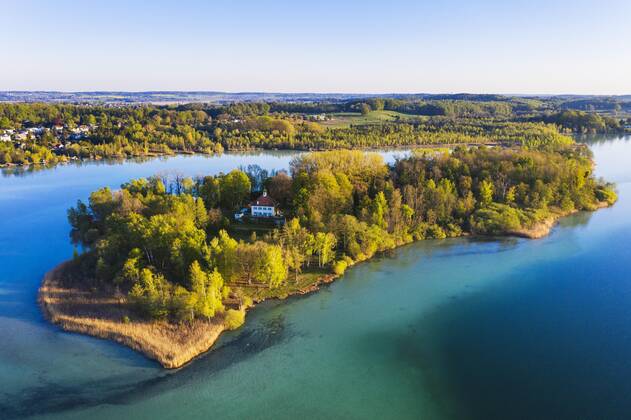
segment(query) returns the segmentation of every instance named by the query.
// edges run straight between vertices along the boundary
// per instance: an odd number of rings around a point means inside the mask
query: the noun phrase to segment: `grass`
[[[137,316],[127,302],[124,296],[113,290],[99,291],[85,289],[78,286],[65,286],[62,281],[67,274],[68,263],[63,263],[46,274],[39,290],[39,302],[45,316],[48,320],[66,330],[115,341],[136,350],[157,361],[166,368],[178,368],[210,349],[223,331],[236,328],[243,322],[243,310],[227,312],[228,320],[220,316],[210,320],[196,320],[192,322],[180,323],[145,320]],[[289,274],[288,282],[279,288],[271,289],[262,285],[247,285],[233,286],[234,290],[242,289],[248,297],[257,302],[272,298],[284,298],[294,294],[304,294],[317,290],[319,284],[332,281],[337,277],[330,274],[328,270],[312,267],[295,277],[293,272]]]
[[[199,320],[189,323],[176,324],[163,321],[145,321],[136,317],[123,297],[115,294],[100,293],[76,288],[64,287],[60,282],[65,264],[62,264],[46,274],[39,292],[39,302],[45,315],[50,321],[68,331],[82,333],[118,342],[134,349],[157,361],[166,368],[178,368],[209,349],[226,328],[222,319],[214,319],[209,321]]]
[[[352,125],[370,125],[381,124],[389,122],[406,121],[410,122],[423,119],[424,117],[392,111],[384,111],[372,111],[367,114],[363,115],[361,113],[345,112],[328,114],[331,116],[331,120],[321,122],[319,123],[329,128],[346,128]]]
[[[229,232],[234,239],[239,240],[249,241],[251,237],[252,233],[256,233],[257,237],[263,237],[264,235],[273,231],[274,227],[264,225],[256,224],[244,223],[242,224],[234,223],[230,225]]]

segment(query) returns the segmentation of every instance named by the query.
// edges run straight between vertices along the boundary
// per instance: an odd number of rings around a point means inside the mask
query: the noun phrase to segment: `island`
[[[213,176],[190,178],[164,175],[132,180],[113,191],[106,187],[91,193],[88,204],[80,201],[68,211],[72,239],[77,246],[74,257],[46,274],[39,292],[39,302],[47,318],[64,329],[116,341],[141,352],[167,368],[178,368],[210,349],[223,331],[237,329],[244,323],[247,310],[263,300],[311,292],[341,276],[348,267],[381,253],[415,241],[471,235],[514,235],[532,238],[545,236],[558,218],[577,211],[590,211],[613,204],[617,199],[614,186],[594,177],[590,150],[566,136],[557,135],[531,141],[525,136],[518,146],[464,146],[416,149],[388,166],[379,154],[355,150],[322,151],[298,155],[291,162],[289,171],[268,172],[252,166]]]

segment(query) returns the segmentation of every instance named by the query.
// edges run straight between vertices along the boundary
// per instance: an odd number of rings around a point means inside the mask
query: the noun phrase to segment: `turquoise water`
[[[44,271],[72,255],[65,215],[66,208],[101,185],[114,186],[131,178],[173,169],[190,175],[226,171],[241,164],[256,163],[269,169],[286,166],[292,154],[225,155],[220,158],[181,157],[137,163],[69,166],[16,176],[6,175],[0,181],[0,417],[92,418],[386,418],[624,418],[630,410],[631,383],[631,168],[626,163],[631,157],[631,138],[614,138],[592,144],[600,175],[617,182],[621,200],[612,208],[565,218],[550,237],[534,241],[517,239],[483,240],[462,239],[419,242],[352,268],[341,280],[312,295],[259,305],[248,316],[247,326],[222,338],[217,348],[178,371],[168,371],[128,349],[105,341],[63,332],[43,321],[35,302],[37,288]]]

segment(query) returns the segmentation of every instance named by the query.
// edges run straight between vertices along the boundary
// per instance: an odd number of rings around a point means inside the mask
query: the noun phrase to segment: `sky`
[[[342,0],[292,1],[269,0],[71,1],[0,0],[0,90],[101,91],[105,90],[142,91],[151,90],[366,93],[458,93],[551,94],[631,94],[631,0],[542,0],[346,1]]]

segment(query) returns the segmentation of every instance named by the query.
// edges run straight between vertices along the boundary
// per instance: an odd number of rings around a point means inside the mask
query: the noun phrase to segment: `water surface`
[[[131,178],[173,169],[189,175],[224,172],[243,164],[256,163],[267,169],[286,167],[292,154],[269,153],[211,158],[183,156],[134,163],[63,166],[22,176],[8,175],[0,178],[0,362],[0,417],[87,418],[299,418],[624,418],[631,407],[631,278],[631,168],[625,164],[631,157],[631,139],[615,138],[593,144],[598,174],[617,182],[621,200],[613,208],[566,218],[550,237],[539,240],[506,239],[485,241],[462,239],[420,242],[354,267],[339,281],[312,295],[262,304],[249,314],[246,327],[223,337],[215,349],[178,371],[166,371],[133,351],[105,341],[63,332],[45,323],[35,303],[37,286],[46,270],[71,256],[65,210],[103,184],[115,187]]]

